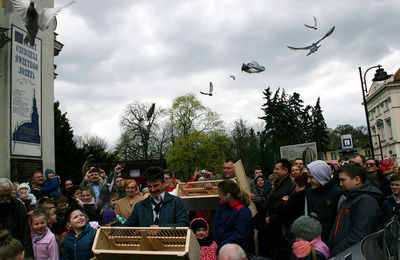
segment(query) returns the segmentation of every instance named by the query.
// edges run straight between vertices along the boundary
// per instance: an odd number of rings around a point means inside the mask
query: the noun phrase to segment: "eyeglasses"
[[[375,166],[375,163],[367,163],[366,165],[367,167],[371,167]]]

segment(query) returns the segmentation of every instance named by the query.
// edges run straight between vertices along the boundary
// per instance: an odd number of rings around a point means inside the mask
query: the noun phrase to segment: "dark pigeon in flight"
[[[230,77],[234,80],[235,80],[235,76],[233,75],[228,76]]]
[[[312,29],[317,30],[317,21],[315,16],[313,16],[314,20],[314,25],[312,26],[305,24],[304,25],[308,28]]]
[[[212,96],[213,94],[213,84],[211,81],[209,84],[209,92],[207,93],[200,91],[201,94],[206,95]]]
[[[316,42],[311,44],[311,45],[304,47],[296,47],[286,46],[289,48],[293,50],[309,50],[309,54],[308,52],[307,56],[317,51],[320,46],[321,48],[321,45],[318,46],[319,41],[320,42],[331,34],[332,34],[335,28],[335,26],[333,26],[321,39]]]
[[[246,72],[249,73],[259,73],[264,71],[265,69],[265,67],[264,66],[260,66],[256,61],[250,61],[252,62],[244,63],[243,62],[242,66],[241,70]]]
[[[139,120],[139,125],[146,137],[147,138],[148,138],[150,131],[150,124],[149,122],[154,113],[155,109],[155,103],[153,103],[148,111],[146,115],[146,119],[148,120],[145,120],[141,117],[139,117],[138,122]]]
[[[27,35],[24,39],[24,43],[28,43],[32,46],[36,45],[35,44],[35,39],[37,34],[39,30],[44,31],[48,29],[51,22],[55,20],[55,16],[64,8],[70,5],[75,2],[71,2],[65,5],[60,7],[50,8],[44,8],[39,13],[35,7],[35,3],[28,0],[11,0],[12,5],[14,10],[16,10],[26,27],[27,31]]]

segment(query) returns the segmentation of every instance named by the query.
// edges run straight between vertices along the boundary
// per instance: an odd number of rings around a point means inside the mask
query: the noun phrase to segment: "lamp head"
[[[376,81],[383,81],[391,77],[391,75],[387,75],[387,74],[384,70],[384,69],[379,66],[379,67],[376,71],[374,78],[371,80],[375,82]]]

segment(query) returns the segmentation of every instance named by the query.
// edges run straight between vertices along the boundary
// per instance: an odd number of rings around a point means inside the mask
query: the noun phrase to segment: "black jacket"
[[[327,242],[336,216],[337,210],[337,205],[340,197],[342,193],[342,189],[332,181],[331,181],[326,184],[315,189],[309,188],[306,192],[306,197],[307,203],[306,207],[307,209],[307,213],[313,212],[317,214],[317,219],[321,224],[323,230],[321,238],[324,242]]]
[[[275,181],[274,186],[267,199],[267,208],[269,212],[269,216],[276,213],[276,207],[277,203],[281,202],[282,198],[283,197],[287,195],[291,195],[295,193],[295,189],[296,185],[294,181],[289,177],[291,176],[286,176],[288,177],[281,181]]]
[[[382,200],[383,196],[382,192],[372,185],[367,181],[363,186],[352,189],[345,194],[347,198],[342,203],[337,214],[330,238],[329,244],[331,256],[337,255],[337,254],[359,242],[366,236],[378,230],[379,228],[379,224],[382,219],[382,213],[380,208],[378,202]]]
[[[25,250],[25,256],[33,256],[32,251],[32,245],[29,226],[27,213],[24,206],[21,201],[12,197],[9,204],[4,206],[0,206],[0,226],[7,230],[11,233],[13,237],[20,240]]]

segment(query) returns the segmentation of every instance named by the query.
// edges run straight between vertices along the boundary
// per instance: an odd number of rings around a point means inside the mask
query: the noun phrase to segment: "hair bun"
[[[3,246],[9,243],[10,243],[13,238],[11,234],[8,230],[3,230],[1,231],[0,232],[0,246]]]

